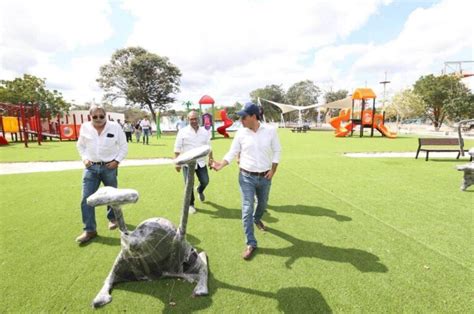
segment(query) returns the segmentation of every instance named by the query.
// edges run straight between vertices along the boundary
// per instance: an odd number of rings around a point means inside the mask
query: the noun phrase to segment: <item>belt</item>
[[[268,170],[264,172],[254,172],[248,171],[242,168],[240,168],[240,171],[246,174],[249,174],[250,175],[263,177],[264,176],[270,171]]]
[[[106,162],[91,162],[92,165],[98,165],[102,166],[110,163],[114,160]]]

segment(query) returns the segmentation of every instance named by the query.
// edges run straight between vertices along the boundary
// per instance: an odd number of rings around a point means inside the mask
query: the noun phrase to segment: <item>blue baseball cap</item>
[[[256,115],[258,118],[259,116],[260,111],[258,106],[251,102],[249,102],[245,104],[242,110],[237,112],[238,115],[242,117],[244,117],[250,115]]]

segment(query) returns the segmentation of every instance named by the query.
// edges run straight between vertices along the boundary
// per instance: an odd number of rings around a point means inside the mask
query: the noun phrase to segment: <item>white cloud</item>
[[[474,49],[472,14],[474,10],[474,3],[469,0],[446,0],[426,9],[419,8],[412,12],[406,22],[403,29],[396,39],[382,45],[375,46],[357,60],[352,69],[351,75],[354,76],[358,73],[363,73],[369,76],[378,73],[381,80],[384,71],[388,71],[392,77],[392,87],[396,89],[408,86],[421,76],[432,73],[436,74],[440,73],[446,61],[467,48]]]
[[[391,1],[377,0],[352,1],[304,0],[293,2],[282,0],[247,0],[234,2],[205,0],[199,1],[141,1],[123,0],[119,6],[135,18],[126,46],[139,45],[154,53],[169,57],[183,72],[181,88],[177,103],[187,100],[197,101],[203,94],[211,94],[219,104],[232,104],[236,101],[246,101],[251,90],[270,84],[282,84],[285,89],[297,81],[311,79],[324,88],[341,88],[349,90],[367,84],[380,92],[384,71],[388,71],[390,80],[389,91],[413,83],[420,75],[440,71],[445,61],[468,49],[473,49],[474,36],[470,15],[474,8],[470,0],[458,0],[442,1],[428,9],[418,9],[412,12],[397,37],[383,44],[362,42],[351,44],[338,44],[365,25],[370,17],[376,14]],[[47,79],[48,86],[59,89],[67,98],[82,101],[101,98],[102,92],[95,83],[100,65],[108,63],[112,48],[102,44],[113,35],[122,36],[112,29],[110,20],[113,13],[111,3],[105,0],[89,1],[17,1],[5,0],[0,2],[0,79],[9,79],[27,72]]]
[[[197,101],[202,94],[209,93],[219,102],[230,103],[247,98],[250,90],[274,83],[288,85],[304,79],[314,79],[303,75],[322,72],[309,73],[301,60],[302,56],[317,48],[332,44],[363,26],[371,15],[376,13],[379,7],[389,2],[376,0],[356,1],[316,1],[306,0],[297,2],[264,0],[260,1],[238,1],[233,3],[213,0],[169,2],[123,0],[122,7],[133,15],[137,20],[127,45],[139,45],[157,54],[166,56],[183,71],[182,93],[177,97],[181,100],[191,99]]]
[[[27,73],[47,78],[47,83],[54,87],[62,87],[65,96],[75,89],[74,94],[84,93],[82,97],[77,99],[90,99],[91,88],[85,88],[86,82],[97,76],[98,67],[94,70],[86,62],[80,66],[76,66],[77,59],[69,60],[70,53],[96,45],[101,44],[113,35],[113,29],[108,19],[111,12],[110,4],[105,0],[75,1],[47,0],[42,1],[12,0],[0,1],[0,79],[11,79]],[[84,69],[93,70],[86,73]]]

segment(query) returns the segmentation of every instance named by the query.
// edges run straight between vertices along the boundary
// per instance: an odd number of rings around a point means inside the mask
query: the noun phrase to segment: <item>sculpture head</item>
[[[168,256],[171,251],[173,242],[176,234],[176,228],[169,220],[161,218],[152,218],[146,220],[139,225],[137,227],[134,231],[129,234],[122,234],[121,241],[122,248],[130,254],[130,255],[138,257],[143,257],[153,256],[158,261],[162,260]]]

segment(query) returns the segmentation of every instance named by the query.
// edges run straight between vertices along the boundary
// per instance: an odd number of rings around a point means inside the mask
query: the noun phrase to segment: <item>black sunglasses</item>
[[[102,120],[106,117],[103,115],[97,116],[95,115],[91,117],[95,120],[99,119]]]

